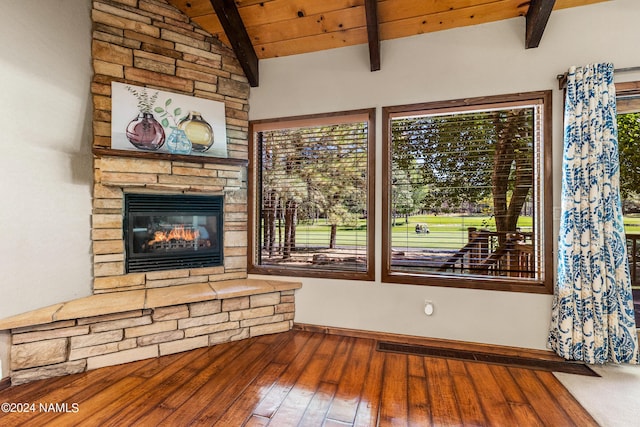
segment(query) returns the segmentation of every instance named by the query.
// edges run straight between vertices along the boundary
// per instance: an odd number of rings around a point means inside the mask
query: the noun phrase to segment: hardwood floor
[[[0,413],[0,426],[44,426],[157,426],[201,425],[232,426],[381,426],[392,425],[439,426],[460,425],[483,426],[593,426],[597,424],[550,372],[439,358],[391,353],[377,351],[374,340],[310,332],[297,330],[161,357],[13,387],[0,391],[0,403],[33,404],[27,413]]]

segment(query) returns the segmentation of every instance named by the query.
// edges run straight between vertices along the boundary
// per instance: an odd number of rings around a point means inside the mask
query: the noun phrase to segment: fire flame
[[[148,242],[149,245],[159,242],[174,240],[178,240],[191,241],[195,240],[199,238],[200,234],[199,230],[195,229],[196,230],[185,229],[184,226],[177,226],[169,231],[155,231],[153,239]]]

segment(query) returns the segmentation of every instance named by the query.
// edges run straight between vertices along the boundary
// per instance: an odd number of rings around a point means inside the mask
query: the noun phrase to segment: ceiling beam
[[[235,3],[233,0],[210,0],[214,10],[229,40],[238,60],[245,73],[251,87],[257,87],[259,83],[259,74],[258,59],[250,39]]]
[[[367,29],[369,50],[371,72],[380,70],[380,46],[379,29],[377,7],[377,0],[365,0],[365,8]]]
[[[544,32],[546,26],[555,3],[555,0],[531,0],[528,11],[526,15],[526,29],[525,48],[534,48],[538,47]]]

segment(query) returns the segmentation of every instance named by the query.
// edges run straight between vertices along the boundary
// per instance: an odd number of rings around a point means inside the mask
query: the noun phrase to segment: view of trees
[[[540,222],[542,196],[541,175],[544,162],[541,141],[543,104],[537,97],[475,109],[422,111],[390,114],[390,136],[387,148],[390,153],[389,200],[382,203],[389,212],[391,231],[388,242],[390,246],[390,271],[410,274],[443,271],[447,274],[496,275],[538,280],[543,279],[543,251]],[[367,257],[369,147],[368,120],[355,123],[294,127],[257,131],[255,136],[258,149],[259,239],[259,265],[329,269],[333,271],[360,271]],[[640,227],[640,149],[640,112],[620,114],[618,120],[621,184],[626,226]]]
[[[485,205],[490,201],[490,212],[494,216],[497,232],[502,234],[515,231],[518,219],[531,192],[533,181],[534,107],[427,116],[398,119],[392,121],[393,149],[393,207],[395,215],[408,215],[422,210],[437,212],[444,206],[453,207],[460,212],[473,206]]]
[[[262,193],[262,239],[263,257],[289,259],[296,248],[296,229],[299,223],[314,224],[320,222],[330,225],[329,249],[335,248],[338,226],[358,226],[358,219],[366,217],[367,167],[367,123],[354,123],[337,125],[287,129],[260,132],[258,136],[261,147]],[[321,247],[327,244],[308,241],[308,245]]]
[[[640,188],[640,113],[636,113],[618,114],[618,137],[620,164],[620,185],[622,198],[625,199],[625,207],[627,211],[640,212],[640,203],[638,191]]]

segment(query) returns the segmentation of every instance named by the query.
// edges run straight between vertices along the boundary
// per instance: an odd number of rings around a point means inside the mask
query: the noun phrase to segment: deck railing
[[[468,230],[468,243],[444,262],[440,264],[439,271],[456,270],[465,271],[477,274],[496,275],[504,275],[514,277],[531,277],[535,276],[533,246],[531,241],[532,237],[531,233],[501,233],[484,230],[478,230],[471,226]]]

